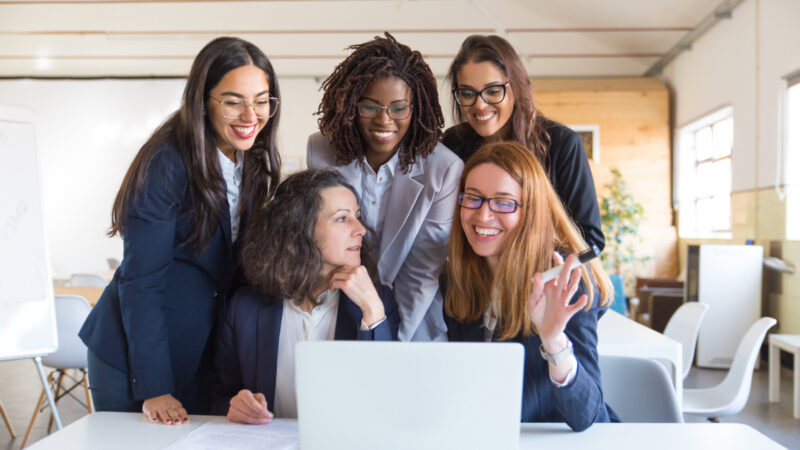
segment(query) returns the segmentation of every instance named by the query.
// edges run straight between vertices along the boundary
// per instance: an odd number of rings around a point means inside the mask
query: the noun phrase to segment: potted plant
[[[639,228],[644,217],[644,207],[636,201],[627,186],[618,167],[611,167],[612,181],[605,185],[607,189],[607,194],[601,197],[600,205],[601,223],[606,242],[601,258],[614,284],[616,291],[625,290],[631,292],[634,281],[638,264],[650,258],[639,256],[637,251],[641,242],[641,238]],[[615,303],[624,298],[624,292],[618,292],[615,296]],[[625,311],[623,301],[621,311]]]

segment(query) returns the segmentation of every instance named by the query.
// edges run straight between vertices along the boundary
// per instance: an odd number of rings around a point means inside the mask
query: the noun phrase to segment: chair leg
[[[58,369],[57,371],[59,375],[57,381],[56,387],[54,395],[54,402],[56,406],[59,399],[60,392],[62,388],[62,382],[66,374],[66,369],[62,370],[63,369]],[[54,416],[51,410],[50,420],[49,420],[47,432],[50,434],[52,429],[52,427],[54,420]]]
[[[23,449],[26,445],[34,425],[45,398],[45,393],[44,388],[41,393],[38,401],[34,410],[31,420],[27,429],[22,443],[20,449]],[[48,384],[52,382],[52,373],[48,375],[47,380]]]
[[[1,414],[4,422],[5,422],[6,426],[8,429],[12,438],[12,439],[16,438],[15,432],[13,427],[9,420],[6,412],[3,406],[2,401],[0,401],[0,416]]]
[[[87,373],[85,369],[83,372],[83,383],[86,397],[87,405],[87,409],[90,414],[94,412],[94,409],[90,393]]]

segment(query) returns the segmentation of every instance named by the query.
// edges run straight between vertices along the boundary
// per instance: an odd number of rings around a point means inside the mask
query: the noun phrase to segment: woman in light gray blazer
[[[438,99],[436,80],[419,52],[397,42],[390,34],[351,47],[352,53],[340,64],[322,85],[324,93],[318,112],[320,132],[311,135],[308,140],[307,163],[310,168],[336,168],[358,192],[363,221],[377,232],[379,243],[378,269],[381,283],[393,286],[401,317],[399,336],[401,340],[446,340],[446,328],[442,315],[442,300],[438,293],[438,277],[446,255],[447,244],[463,162],[440,142],[444,121]]]

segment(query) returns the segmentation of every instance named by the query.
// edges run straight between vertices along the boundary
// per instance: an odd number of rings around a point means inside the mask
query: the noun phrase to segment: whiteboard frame
[[[34,142],[32,146],[37,170],[36,176],[39,192],[39,200],[41,211],[43,250],[45,262],[45,280],[49,281],[49,287],[45,286],[45,296],[46,312],[50,316],[42,322],[48,326],[51,333],[51,340],[50,345],[29,348],[21,347],[17,349],[5,349],[0,342],[0,361],[41,357],[54,352],[58,349],[58,337],[55,313],[54,295],[52,284],[52,269],[50,264],[49,243],[47,239],[46,226],[44,215],[44,202],[42,186],[42,166],[37,142],[35,120],[35,111],[31,108],[18,106],[0,105],[0,122],[9,122],[29,125],[33,127]],[[4,313],[4,306],[0,304],[0,313]]]

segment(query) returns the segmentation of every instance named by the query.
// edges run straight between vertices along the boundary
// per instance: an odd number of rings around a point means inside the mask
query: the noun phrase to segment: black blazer
[[[225,312],[219,319],[216,341],[215,369],[218,379],[213,408],[214,414],[227,415],[230,400],[241,389],[264,393],[270,411],[274,404],[279,339],[284,302],[273,297],[266,297],[252,288],[247,287],[238,290],[225,306]],[[340,294],[334,340],[378,340],[382,341],[397,340],[399,321],[398,307],[390,287],[380,286],[378,293],[384,305],[386,320],[372,330],[362,331],[360,326],[363,315],[360,308],[342,292]]]
[[[606,243],[602,230],[595,187],[588,161],[580,136],[570,129],[556,122],[546,119],[545,125],[552,141],[543,165],[550,178],[551,183],[572,219],[578,226],[587,244],[596,244],[601,251]],[[467,122],[446,129],[442,142],[462,159],[465,161],[481,147],[482,139]]]
[[[224,214],[206,249],[198,255],[184,244],[194,224],[190,217],[186,168],[175,146],[165,143],[163,148],[157,153],[147,171],[146,183],[129,216],[124,237],[124,255],[120,266],[78,334],[88,348],[104,361],[128,375],[135,400],[142,400],[177,391],[191,382],[197,373],[209,337],[216,320],[216,300],[225,296],[237,273],[237,260],[231,240],[230,219],[227,202],[222,210]]]

